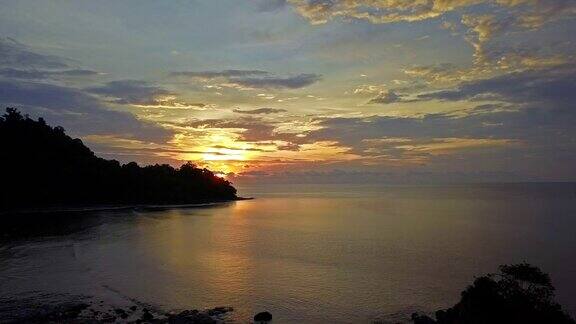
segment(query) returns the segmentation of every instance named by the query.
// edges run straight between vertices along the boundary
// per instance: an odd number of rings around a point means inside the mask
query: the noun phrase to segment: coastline
[[[116,205],[97,205],[75,206],[59,206],[41,207],[22,209],[0,210],[0,217],[10,215],[50,214],[53,213],[72,213],[87,212],[110,211],[135,210],[151,211],[155,210],[178,209],[194,208],[211,206],[238,201],[253,200],[253,197],[237,197],[233,199],[212,200],[192,203],[178,204],[138,204]]]
[[[0,323],[31,323],[36,324],[51,323],[55,324],[62,323],[78,324],[83,323],[152,323],[163,324],[176,323],[189,324],[200,323],[207,324],[230,323],[230,317],[235,308],[227,306],[221,306],[204,309],[190,309],[166,311],[158,307],[134,300],[126,300],[122,305],[106,303],[93,297],[77,296],[77,301],[69,301],[52,304],[39,304],[32,308],[28,305],[18,313],[10,314],[8,318],[0,319]],[[17,303],[20,301],[12,301]]]

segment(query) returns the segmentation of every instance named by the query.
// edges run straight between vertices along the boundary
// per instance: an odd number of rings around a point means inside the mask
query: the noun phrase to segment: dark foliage
[[[560,305],[554,302],[554,289],[549,276],[538,268],[525,263],[513,265],[504,265],[500,267],[500,272],[496,274],[491,274],[477,278],[472,285],[462,292],[461,299],[456,305],[449,309],[436,311],[436,320],[424,315],[413,314],[412,318],[415,324],[487,324],[512,323],[535,324],[539,323],[562,324],[572,324],[576,323],[570,316],[563,311]]]
[[[36,121],[19,113],[16,109],[8,108],[0,120],[0,209],[31,207],[110,204],[181,204],[236,199],[236,190],[229,182],[215,175],[210,170],[198,168],[189,162],[176,169],[168,165],[157,165],[141,167],[134,162],[122,165],[118,161],[99,158],[78,139],[74,139],[66,135],[63,127],[51,127],[41,118]]]
[[[266,311],[265,312],[261,312],[256,314],[253,318],[256,323],[266,323],[272,321],[273,316],[272,315],[270,312]]]

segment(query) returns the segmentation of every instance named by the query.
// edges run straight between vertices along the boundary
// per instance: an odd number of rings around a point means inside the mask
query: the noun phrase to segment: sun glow
[[[220,172],[216,172],[218,173],[214,173],[214,175],[220,178],[226,179],[227,175],[227,174]]]
[[[208,148],[206,153],[201,156],[204,163],[209,169],[217,171],[216,175],[225,178],[227,173],[232,172],[236,172],[242,169],[243,163],[248,161],[252,158],[249,153],[249,152],[241,149],[219,148]]]
[[[246,151],[238,149],[220,148],[209,148],[206,153],[203,154],[202,158],[206,161],[243,161],[247,159]]]

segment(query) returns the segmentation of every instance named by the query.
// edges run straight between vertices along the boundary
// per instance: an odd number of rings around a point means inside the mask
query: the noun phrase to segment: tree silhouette
[[[415,324],[497,324],[512,323],[535,324],[547,323],[554,324],[572,324],[576,323],[570,316],[563,311],[560,305],[554,302],[554,288],[548,275],[536,267],[525,263],[511,265],[501,265],[499,273],[482,276],[476,279],[472,285],[462,292],[460,301],[454,307],[436,312],[436,320],[424,315],[413,314],[412,318]]]
[[[0,209],[48,206],[110,204],[182,204],[236,199],[236,189],[226,180],[214,175],[210,170],[200,168],[189,162],[177,169],[167,164],[141,167],[133,161],[122,166],[117,160],[106,160],[98,157],[78,139],[74,139],[68,136],[62,127],[51,127],[41,118],[34,120],[12,108],[7,108],[5,113],[0,119]]]

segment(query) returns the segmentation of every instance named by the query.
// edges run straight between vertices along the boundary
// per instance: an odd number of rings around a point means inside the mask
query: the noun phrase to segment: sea
[[[556,299],[572,316],[576,316],[576,183],[516,183],[507,184],[395,185],[278,184],[239,186],[239,195],[255,199],[185,208],[141,208],[40,213],[32,215],[4,216],[2,234],[0,238],[0,323],[12,320],[39,307],[74,300],[84,300],[121,306],[133,303],[167,311],[231,306],[235,309],[227,320],[247,324],[257,312],[270,311],[276,323],[405,323],[413,312],[429,313],[455,305],[462,292],[476,277],[497,271],[499,265],[526,262],[537,266],[550,275],[556,290]]]

